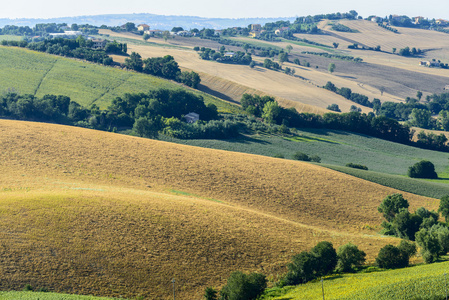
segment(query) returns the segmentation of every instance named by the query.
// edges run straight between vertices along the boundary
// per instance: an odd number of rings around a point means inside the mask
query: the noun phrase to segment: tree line
[[[106,65],[120,64],[114,62],[108,53],[127,55],[127,44],[114,41],[107,43],[104,50],[98,49],[92,49],[93,41],[80,36],[76,39],[56,38],[43,40],[39,42],[15,41],[9,41],[3,40],[0,45],[11,46],[25,47],[31,50],[67,57],[71,57]],[[123,67],[139,72],[180,82],[188,86],[196,89],[201,81],[199,74],[193,71],[181,71],[177,63],[172,56],[168,55],[163,57],[148,58],[143,61],[139,53],[133,52],[125,60]]]
[[[226,52],[226,48],[223,46],[221,46],[218,52],[212,49],[203,47],[200,48],[195,46],[194,50],[200,52],[199,55],[201,59],[206,60],[212,60],[223,63],[237,64],[248,65],[252,62],[252,58],[250,53],[246,53],[241,51],[230,52]]]
[[[243,109],[250,114],[264,119],[266,122],[298,128],[304,127],[313,128],[324,128],[348,131],[360,133],[400,143],[411,144],[412,133],[410,131],[409,127],[402,125],[395,120],[382,116],[375,116],[374,113],[366,114],[362,114],[358,112],[342,113],[344,114],[327,113],[322,116],[320,115],[308,113],[299,113],[293,108],[286,109],[278,105],[273,97],[244,94],[241,100],[241,104]]]
[[[102,110],[94,104],[89,108],[80,105],[66,96],[46,95],[40,98],[29,95],[20,95],[16,93],[7,93],[0,97],[0,117],[23,120],[50,122],[116,132],[120,130],[132,130],[133,134],[143,137],[155,138],[160,133],[177,138],[192,138],[205,139],[209,138],[224,139],[236,136],[239,132],[239,124],[230,120],[219,119],[216,106],[212,104],[205,105],[202,97],[180,89],[178,90],[158,89],[147,93],[131,94],[126,94],[122,97],[115,98],[107,109]],[[188,124],[182,120],[184,115],[194,111],[200,115],[201,120],[193,124]]]

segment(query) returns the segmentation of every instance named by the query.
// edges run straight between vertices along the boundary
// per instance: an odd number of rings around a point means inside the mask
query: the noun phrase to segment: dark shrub
[[[296,160],[305,161],[309,161],[311,160],[309,156],[307,154],[300,152],[296,152],[293,156],[294,159]]]
[[[423,160],[419,162],[410,167],[409,167],[407,175],[410,177],[415,178],[420,178],[437,179],[438,177],[437,173],[435,172],[435,168],[433,164],[429,161]]]
[[[357,168],[355,169],[369,170],[367,169],[369,168],[364,165],[356,164],[352,163],[348,163],[347,165],[346,163],[346,167]]]

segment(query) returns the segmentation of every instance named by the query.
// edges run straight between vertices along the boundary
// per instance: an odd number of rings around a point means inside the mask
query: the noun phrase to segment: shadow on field
[[[270,142],[258,139],[253,138],[245,135],[241,135],[241,137],[235,139],[231,139],[227,140],[226,141],[230,143],[247,144],[253,143],[265,145],[271,144]]]
[[[198,90],[199,90],[206,93],[224,100],[232,103],[239,104],[241,104],[227,95],[212,89],[210,87],[200,84],[199,83]]]

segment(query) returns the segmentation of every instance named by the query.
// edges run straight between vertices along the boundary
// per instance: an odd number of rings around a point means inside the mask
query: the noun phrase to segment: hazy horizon
[[[356,10],[363,18],[372,15],[385,16],[391,14],[414,16],[422,16],[430,19],[435,18],[449,19],[449,10],[440,9],[448,5],[442,0],[428,0],[425,5],[417,1],[398,0],[394,2],[387,0],[369,1],[343,0],[338,2],[330,0],[324,0],[317,2],[291,0],[269,1],[265,0],[244,2],[237,0],[219,0],[215,1],[195,0],[188,1],[176,0],[161,2],[137,0],[128,0],[124,6],[123,1],[113,0],[104,0],[96,1],[80,0],[68,6],[62,6],[58,0],[44,0],[33,2],[26,0],[20,0],[4,4],[0,13],[0,18],[17,19],[28,18],[43,19],[114,14],[132,14],[147,13],[160,15],[187,16],[194,16],[206,18],[280,18],[341,12]]]

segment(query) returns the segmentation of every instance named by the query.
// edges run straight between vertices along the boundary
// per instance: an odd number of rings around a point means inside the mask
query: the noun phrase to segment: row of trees
[[[105,51],[101,50],[94,50],[89,46],[93,44],[91,40],[89,43],[80,39],[74,40],[59,38],[49,39],[39,42],[33,42],[29,43],[26,41],[6,41],[4,40],[0,43],[5,46],[11,46],[26,47],[31,50],[57,55],[81,59],[105,65],[109,65],[113,64],[113,59],[107,55]],[[84,44],[80,43],[84,41]]]
[[[107,110],[101,110],[95,104],[88,108],[84,107],[64,96],[47,95],[41,98],[37,98],[31,95],[19,95],[15,93],[8,93],[0,97],[0,116],[15,119],[49,122],[71,125],[103,130],[115,131],[121,129],[132,129],[135,134],[144,137],[157,137],[160,132],[172,137],[181,138],[200,138],[205,139],[209,138],[222,139],[233,137],[239,134],[239,123],[226,120],[219,120],[216,106],[212,104],[205,105],[202,97],[183,90],[158,89],[148,93],[132,94],[126,94],[122,97],[115,98]],[[197,112],[202,120],[192,124],[188,124],[182,121],[183,116],[191,112]]]
[[[196,47],[195,50],[200,51],[199,55],[201,59],[206,60],[212,60],[223,63],[240,64],[245,65],[249,65],[252,61],[251,54],[240,51],[232,52],[226,52],[225,46],[221,46],[219,52],[212,49],[201,47],[203,48]]]
[[[195,72],[181,71],[178,64],[171,55],[167,55],[163,57],[159,57],[149,58],[143,60],[139,53],[132,52],[128,59],[126,57],[124,65],[127,68],[138,72],[142,72],[148,74],[180,82],[188,86],[193,88],[197,88],[201,80],[199,75]]]
[[[402,125],[395,120],[387,118],[383,116],[376,116],[372,113],[367,115],[356,112],[345,113],[341,114],[329,113],[322,115],[324,116],[307,113],[299,113],[293,108],[286,109],[279,106],[274,98],[266,96],[262,97],[255,95],[243,94],[241,101],[242,108],[251,114],[257,117],[261,117],[268,122],[299,128],[303,127],[318,128],[325,128],[355,132],[377,137],[384,139],[406,144],[411,144],[412,133],[408,127]]]

